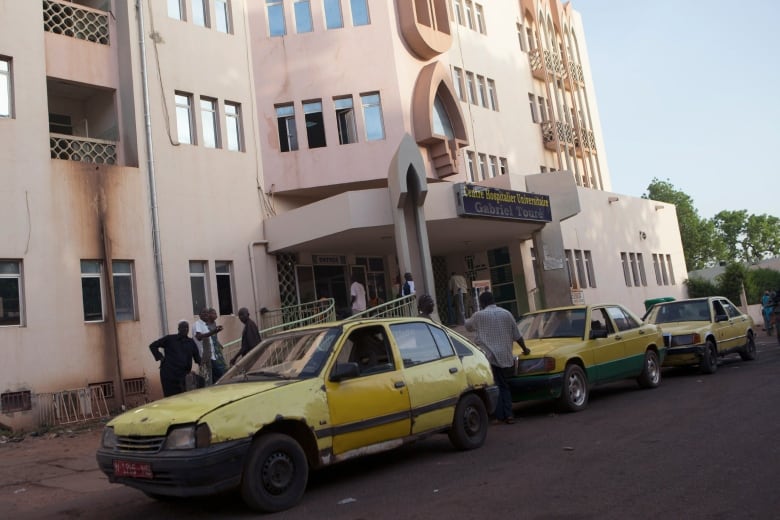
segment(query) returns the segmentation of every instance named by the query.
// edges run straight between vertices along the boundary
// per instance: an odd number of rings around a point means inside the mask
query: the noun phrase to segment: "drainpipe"
[[[258,301],[256,285],[255,274],[255,260],[253,250],[255,245],[262,245],[267,246],[268,242],[267,240],[252,241],[248,246],[249,253],[250,271],[253,299],[254,305],[253,312],[254,316],[259,324],[259,319],[257,315],[258,310]]]
[[[146,56],[145,31],[143,12],[141,0],[136,0],[136,7],[138,19],[139,43],[141,62],[142,87],[144,112],[148,178],[152,223],[152,234],[158,294],[160,329],[161,335],[167,334],[167,315],[159,227],[156,186],[154,163],[148,80],[148,72]]]

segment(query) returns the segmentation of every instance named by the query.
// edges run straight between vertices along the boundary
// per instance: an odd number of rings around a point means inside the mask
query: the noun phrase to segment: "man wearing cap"
[[[192,360],[201,365],[201,358],[195,341],[189,335],[189,324],[185,319],[178,322],[178,333],[167,335],[151,343],[149,347],[156,361],[160,361],[160,376],[164,397],[175,395],[185,391],[185,378],[192,368]],[[159,352],[162,347],[164,353]]]

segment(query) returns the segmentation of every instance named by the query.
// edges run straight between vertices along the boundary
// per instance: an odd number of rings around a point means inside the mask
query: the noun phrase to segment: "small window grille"
[[[31,391],[19,391],[17,392],[7,392],[0,395],[0,408],[3,413],[7,413],[24,411],[28,411],[32,409],[31,400]]]
[[[139,378],[125,379],[124,382],[125,394],[129,396],[130,395],[136,395],[145,394],[146,386],[146,381],[144,377]]]
[[[96,383],[88,384],[89,388],[95,388],[99,387],[102,388],[103,397],[108,398],[114,398],[114,385],[112,381],[107,381],[105,382]]]

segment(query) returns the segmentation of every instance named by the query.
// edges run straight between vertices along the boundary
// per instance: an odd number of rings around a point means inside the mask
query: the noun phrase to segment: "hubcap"
[[[577,376],[579,375],[573,373],[569,377],[569,394],[572,402],[577,406],[581,405],[584,401],[585,394],[584,390],[584,386],[582,380]]]
[[[476,409],[472,405],[465,410],[463,418],[464,429],[468,436],[472,436],[478,433],[480,425],[480,418],[479,414]]]
[[[655,383],[658,382],[659,376],[659,371],[657,363],[653,357],[649,357],[647,361],[647,370],[650,377],[651,381]]]
[[[293,480],[295,469],[293,462],[287,454],[282,452],[275,452],[268,457],[262,467],[262,482],[265,489],[271,494],[278,495],[282,493],[289,487]]]

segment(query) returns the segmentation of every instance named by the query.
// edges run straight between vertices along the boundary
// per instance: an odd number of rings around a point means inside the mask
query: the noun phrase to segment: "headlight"
[[[118,442],[113,427],[105,427],[103,432],[102,439],[101,443],[103,448],[110,449],[116,449]]]
[[[168,433],[163,449],[170,450],[182,450],[209,447],[211,439],[210,429],[206,423],[198,425],[190,425],[171,429]]]
[[[702,343],[701,338],[699,334],[693,333],[694,334],[676,335],[672,336],[670,346],[672,347],[688,345],[696,345]]]
[[[518,359],[517,372],[519,374],[525,374],[539,372],[549,372],[555,369],[555,359],[550,357],[542,357],[544,358],[522,359]]]

